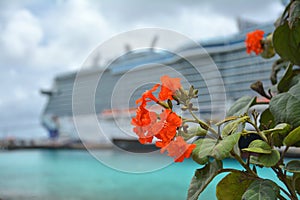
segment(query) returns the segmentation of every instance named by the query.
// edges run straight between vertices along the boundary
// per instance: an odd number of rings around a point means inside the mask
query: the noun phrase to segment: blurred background
[[[156,27],[175,31],[201,42],[220,40],[239,33],[241,27],[241,21],[256,25],[270,23],[276,20],[284,9],[285,1],[275,0],[256,0],[248,1],[230,0],[226,1],[218,0],[168,0],[164,1],[118,0],[51,0],[47,1],[31,0],[0,0],[0,75],[1,79],[0,92],[0,139],[5,141],[18,139],[31,140],[46,139],[50,136],[48,130],[42,126],[43,121],[40,117],[44,111],[48,101],[48,96],[40,93],[42,88],[45,94],[53,88],[53,79],[62,74],[76,72],[95,48],[103,42],[120,33],[140,28]],[[193,170],[197,167],[191,160],[181,166],[177,164],[167,171],[154,172],[139,176],[126,174],[115,171],[103,166],[86,153],[75,149],[72,153],[68,150],[54,151],[27,151],[1,151],[0,156],[0,198],[7,199],[151,199],[184,199]],[[105,157],[117,159],[119,154],[105,151]],[[109,61],[112,57],[99,57],[102,63]],[[158,156],[152,159],[165,159]],[[162,179],[169,174],[169,179]],[[160,180],[152,185],[154,180]],[[180,179],[179,183],[173,183]],[[181,174],[176,173],[181,170]]]
[[[283,8],[281,1],[268,0],[264,1],[257,0],[249,1],[230,0],[225,2],[220,0],[182,1],[140,1],[136,0],[124,1],[105,0],[101,1],[90,1],[76,0],[72,1],[62,0],[39,1],[31,0],[14,0],[8,1],[2,0],[0,4],[0,67],[1,71],[0,102],[0,137],[13,135],[24,136],[45,136],[46,132],[40,127],[39,118],[47,99],[39,93],[41,88],[51,88],[54,76],[61,73],[79,69],[82,64],[92,50],[102,42],[121,32],[139,28],[152,27],[159,27],[174,30],[197,40],[204,40],[209,38],[222,37],[238,32],[237,19],[244,19],[257,22],[265,22],[274,21],[279,15]]]

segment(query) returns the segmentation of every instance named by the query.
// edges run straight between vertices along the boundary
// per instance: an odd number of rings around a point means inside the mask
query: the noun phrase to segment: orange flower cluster
[[[163,153],[166,149],[168,151],[168,155],[172,157],[175,157],[175,162],[181,162],[185,159],[183,158],[189,158],[193,150],[196,146],[195,144],[188,144],[184,141],[183,137],[179,136],[174,140],[167,146],[161,149]]]
[[[140,104],[136,111],[136,116],[132,118],[131,124],[135,126],[133,130],[139,138],[139,142],[143,144],[150,143],[152,142],[154,137],[157,139],[156,146],[162,148],[161,153],[168,151],[169,156],[175,157],[175,162],[182,162],[184,158],[188,158],[192,152],[196,145],[192,144],[187,144],[181,136],[176,136],[177,128],[181,126],[182,122],[181,118],[175,113],[170,109],[163,109],[162,113],[159,114],[159,117],[155,112],[149,111],[146,107],[148,102],[154,101],[155,103],[159,103],[166,100],[173,100],[176,91],[181,87],[180,78],[171,78],[168,76],[161,76],[161,84],[157,84],[151,89],[143,93],[142,97],[135,102],[138,104]],[[160,91],[157,98],[153,94],[160,86]]]
[[[260,30],[256,30],[252,32],[249,32],[246,37],[245,44],[246,42],[246,50],[249,55],[251,52],[252,51],[256,53],[256,55],[257,55],[263,52],[262,40],[264,35],[264,31]]]

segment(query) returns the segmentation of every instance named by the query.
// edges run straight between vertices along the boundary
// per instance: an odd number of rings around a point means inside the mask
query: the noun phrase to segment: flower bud
[[[187,107],[183,105],[181,108],[182,111],[186,111],[188,108]]]
[[[272,41],[272,34],[270,34],[265,38],[267,39],[262,40],[263,47],[263,51],[260,55],[262,56],[260,57],[266,58],[270,58],[274,56],[275,54],[275,52]]]
[[[192,84],[190,87],[188,96],[191,98],[193,98],[194,94],[194,87]]]

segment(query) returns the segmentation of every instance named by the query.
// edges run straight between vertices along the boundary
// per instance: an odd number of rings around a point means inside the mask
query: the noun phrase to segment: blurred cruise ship
[[[105,69],[100,66],[96,66],[76,72],[62,74],[55,77],[52,89],[48,91],[41,91],[49,98],[42,115],[43,125],[48,128],[56,125],[60,138],[78,139],[100,143],[109,143],[114,139],[134,139],[130,125],[130,117],[134,114],[135,102],[145,90],[149,89],[153,83],[158,82],[161,75],[167,74],[172,77],[182,77],[182,83],[185,88],[192,85],[199,90],[199,97],[196,103],[200,109],[198,115],[203,119],[217,119],[223,117],[225,109],[236,100],[242,96],[255,96],[256,94],[250,90],[250,85],[257,80],[262,81],[265,87],[270,87],[270,69],[276,57],[271,59],[263,59],[259,56],[246,54],[244,41],[247,32],[257,29],[262,29],[267,34],[272,32],[274,28],[272,24],[255,25],[247,23],[240,23],[240,32],[232,36],[200,42],[205,51],[198,46],[187,44],[177,48],[178,54],[152,48],[145,50],[139,50],[131,51],[115,60]]]

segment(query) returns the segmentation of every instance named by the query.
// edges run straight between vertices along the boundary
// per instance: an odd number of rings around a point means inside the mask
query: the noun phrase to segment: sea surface
[[[128,173],[119,171],[101,163],[88,152],[83,150],[20,150],[16,151],[0,151],[0,199],[14,200],[23,199],[63,200],[67,199],[74,200],[141,200],[164,200],[168,199],[177,200],[181,200],[186,199],[187,192],[190,181],[194,173],[195,169],[202,167],[190,160],[180,163],[174,163],[160,169],[151,172],[143,173]],[[115,161],[121,165],[126,165],[133,162],[132,157],[127,158],[127,154],[117,153],[113,150],[105,150],[106,156]],[[211,200],[215,199],[215,188],[216,184],[225,174],[217,177],[204,192],[199,199],[207,199]],[[163,155],[159,159],[150,157],[142,164],[151,166],[154,162],[158,162],[162,159],[170,159]],[[235,161],[229,159],[225,161],[225,167],[239,167]],[[266,176],[272,180],[276,177],[267,170],[262,172]]]

